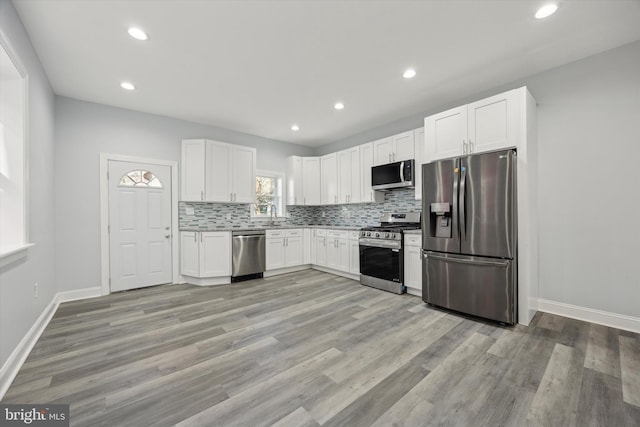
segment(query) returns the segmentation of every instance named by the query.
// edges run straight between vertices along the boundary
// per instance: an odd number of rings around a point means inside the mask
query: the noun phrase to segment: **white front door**
[[[169,166],[109,160],[108,165],[109,200],[110,288],[112,292],[168,283],[172,283],[171,176],[171,170]]]

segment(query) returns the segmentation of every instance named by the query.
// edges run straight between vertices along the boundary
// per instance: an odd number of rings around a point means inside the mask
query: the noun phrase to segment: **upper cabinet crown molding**
[[[255,148],[202,139],[182,141],[181,188],[181,201],[199,201],[229,203],[240,203],[249,204],[254,202],[255,196],[256,152]]]

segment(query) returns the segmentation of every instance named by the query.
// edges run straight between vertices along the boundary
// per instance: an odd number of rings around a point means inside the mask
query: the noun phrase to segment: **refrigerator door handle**
[[[466,240],[466,216],[465,207],[466,199],[465,201],[466,185],[466,168],[462,165],[460,168],[461,171],[460,188],[458,197],[459,199],[458,203],[459,207],[459,216],[461,236],[461,240]]]
[[[431,252],[424,252],[424,258],[430,258],[450,262],[464,264],[478,265],[482,265],[500,267],[507,267],[511,260],[490,260],[482,259],[484,260],[462,258],[442,256],[435,254]]]

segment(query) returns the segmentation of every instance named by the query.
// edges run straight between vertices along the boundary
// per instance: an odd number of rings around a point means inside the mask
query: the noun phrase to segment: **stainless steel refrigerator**
[[[422,165],[423,195],[422,231],[423,235],[422,273],[423,301],[434,305],[513,325],[517,320],[517,239],[516,150],[501,151],[471,155]]]

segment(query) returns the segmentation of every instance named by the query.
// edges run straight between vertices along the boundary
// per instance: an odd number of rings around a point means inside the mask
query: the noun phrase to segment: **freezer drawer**
[[[513,325],[517,320],[516,309],[516,266],[514,260],[497,259],[481,257],[474,257],[423,251],[422,265],[423,273],[423,300],[428,303],[461,312]]]

